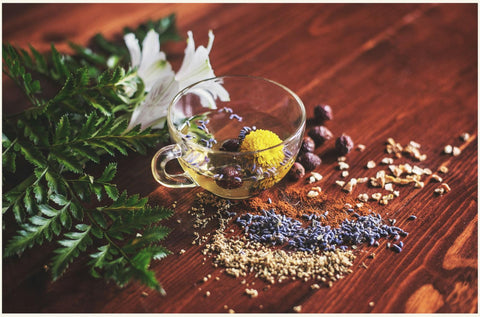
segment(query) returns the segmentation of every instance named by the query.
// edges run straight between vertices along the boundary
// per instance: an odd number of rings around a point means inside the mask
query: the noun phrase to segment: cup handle
[[[187,173],[175,174],[171,174],[167,173],[166,168],[166,164],[170,161],[174,159],[178,159],[182,154],[181,147],[177,144],[174,144],[163,147],[153,156],[151,163],[151,167],[152,173],[156,181],[162,185],[166,187],[173,188],[183,188],[196,187],[197,185],[193,180]]]

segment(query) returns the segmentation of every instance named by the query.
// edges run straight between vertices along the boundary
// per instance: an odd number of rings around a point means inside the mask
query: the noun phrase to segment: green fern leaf
[[[56,254],[53,259],[51,267],[52,275],[54,280],[58,279],[63,273],[74,258],[79,256],[81,252],[85,251],[88,245],[90,245],[93,241],[89,235],[91,226],[83,224],[79,224],[74,227],[79,231],[77,232],[70,232],[65,234],[66,239],[58,241],[58,242],[62,247],[54,251]]]
[[[117,169],[117,164],[115,163],[109,163],[106,167],[104,171],[98,180],[100,182],[107,182],[112,181],[115,176]]]
[[[54,45],[53,44],[51,45],[52,59],[53,65],[55,69],[55,76],[57,80],[61,79],[65,79],[69,77],[70,74],[63,60],[63,58],[60,54],[56,49]]]
[[[33,56],[34,56],[36,65],[37,66],[37,70],[42,73],[46,73],[47,71],[47,62],[43,55],[38,52],[32,45],[29,46]]]
[[[67,142],[69,138],[70,130],[70,122],[68,118],[68,116],[62,116],[56,128],[54,138],[54,144],[57,144]]]
[[[66,150],[56,148],[55,150],[51,151],[50,155],[53,157],[62,165],[67,169],[72,172],[80,174],[83,173],[83,167],[76,157],[66,152]]]
[[[27,161],[28,161],[34,165],[39,167],[41,168],[45,168],[47,164],[47,162],[44,156],[37,148],[26,142],[22,140],[19,140],[15,146],[15,148],[19,148],[21,153]]]
[[[22,224],[21,228],[17,233],[7,244],[4,251],[4,257],[6,257],[23,252],[25,249],[30,248],[34,245],[43,243],[44,239],[51,240],[52,234],[57,235],[60,233],[57,222],[60,215],[68,211],[67,210],[66,206],[59,211],[48,205],[39,205],[39,210],[44,216],[36,215],[28,219],[28,222]]]
[[[107,184],[104,186],[105,191],[107,194],[112,200],[116,200],[118,198],[119,194],[119,192],[115,185]]]

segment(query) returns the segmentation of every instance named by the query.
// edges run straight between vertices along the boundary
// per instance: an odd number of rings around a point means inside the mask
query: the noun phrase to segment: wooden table
[[[262,291],[263,282],[248,276],[247,283],[255,282],[260,291],[257,299],[244,295],[245,285],[211,265],[211,258],[204,259],[199,246],[192,246],[191,217],[186,213],[199,189],[169,190],[158,186],[150,175],[149,166],[150,156],[131,156],[120,160],[117,181],[121,189],[150,196],[151,202],[169,206],[179,200],[175,215],[165,224],[174,229],[164,244],[174,253],[163,260],[154,262],[152,266],[167,292],[166,298],[134,282],[123,289],[91,277],[83,265],[87,258],[72,266],[62,278],[53,283],[42,267],[49,262],[51,247],[36,248],[28,251],[20,258],[3,259],[3,312],[226,312],[224,304],[238,312],[292,312],[293,306],[302,305],[302,312],[363,312],[388,313],[423,312],[478,313],[477,262],[477,101],[477,4],[175,4],[3,4],[3,40],[26,48],[29,43],[44,52],[53,41],[60,51],[67,50],[66,40],[84,44],[98,31],[108,38],[118,35],[124,26],[135,26],[144,21],[176,13],[179,30],[184,37],[192,29],[197,44],[206,44],[208,29],[214,30],[215,42],[210,57],[216,74],[249,74],[267,77],[286,85],[299,95],[306,105],[308,116],[312,116],[314,106],[321,103],[331,104],[335,118],[327,125],[336,136],[345,131],[358,144],[366,145],[365,152],[353,151],[348,157],[351,175],[366,174],[365,163],[370,160],[378,162],[384,157],[385,140],[390,137],[404,145],[414,139],[429,158],[418,164],[436,171],[441,164],[448,166],[449,170],[443,177],[452,190],[443,196],[434,195],[436,183],[428,182],[423,189],[406,188],[399,197],[386,206],[375,205],[381,213],[403,220],[401,224],[410,232],[403,252],[397,254],[385,248],[385,241],[375,250],[376,256],[373,260],[359,253],[353,273],[331,286],[311,291],[310,284],[298,280],[274,285],[267,291]],[[334,160],[327,160],[317,170],[324,176],[323,191],[346,196],[334,182],[340,177]],[[174,68],[178,69],[183,57],[184,42],[162,46]],[[18,97],[4,75],[3,106],[7,112],[18,107]],[[446,144],[459,146],[462,151],[458,157],[441,153]],[[316,151],[324,157],[333,146],[332,141]],[[208,274],[221,277],[219,281],[200,282]],[[464,131],[472,136],[464,143],[458,138]],[[413,222],[404,221],[411,213],[419,217]],[[206,289],[212,293],[209,297],[204,296]]]

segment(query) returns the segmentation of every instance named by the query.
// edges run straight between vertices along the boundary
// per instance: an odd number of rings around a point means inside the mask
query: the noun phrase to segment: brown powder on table
[[[280,186],[274,188],[248,200],[243,201],[239,207],[244,212],[259,213],[263,210],[269,210],[273,208],[276,213],[282,214],[288,217],[302,220],[302,216],[314,214],[321,215],[328,211],[327,217],[323,217],[320,221],[324,226],[328,225],[334,227],[338,226],[346,219],[356,219],[352,214],[356,213],[359,215],[366,215],[372,212],[371,208],[367,203],[363,203],[357,206],[359,202],[354,198],[349,196],[339,197],[334,197],[324,192],[315,197],[308,197],[307,194],[311,189],[311,185],[300,184],[299,183]]]

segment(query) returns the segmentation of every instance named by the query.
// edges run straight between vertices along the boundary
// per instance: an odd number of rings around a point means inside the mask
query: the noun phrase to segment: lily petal
[[[129,33],[124,36],[124,40],[127,47],[128,48],[131,60],[132,67],[137,67],[140,65],[141,57],[141,53],[140,46],[138,42],[138,41],[133,33]]]
[[[163,127],[169,104],[171,102],[178,91],[178,84],[175,80],[175,75],[173,71],[168,72],[164,72],[153,85],[152,89],[148,94],[144,101],[133,111],[128,128],[130,129],[141,123],[142,130],[148,127],[156,125],[160,128]]]
[[[207,47],[199,46],[195,51],[195,45],[192,32],[188,30],[187,46],[185,50],[185,56],[181,66],[175,77],[179,84],[180,90],[194,83],[207,79],[215,77],[215,75],[209,60],[209,54],[213,46],[214,36],[211,30],[209,32],[209,41]],[[214,100],[218,97],[223,101],[229,101],[229,94],[223,87],[219,81],[215,82],[203,83],[196,87],[202,99],[202,104],[207,107],[212,108],[216,108]]]

